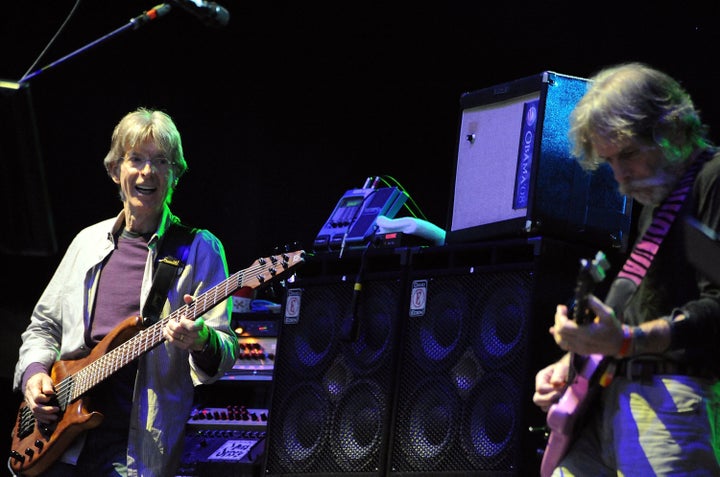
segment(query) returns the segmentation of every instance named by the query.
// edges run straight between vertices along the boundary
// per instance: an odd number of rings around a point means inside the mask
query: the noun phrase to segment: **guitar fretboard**
[[[257,288],[269,282],[269,280],[287,272],[291,268],[289,264],[290,256],[295,256],[296,265],[304,260],[304,251],[281,255],[282,261],[277,257],[259,259],[250,267],[234,274],[198,297],[194,301],[179,308],[150,326],[139,331],[132,337],[73,374],[66,377],[55,388],[60,407],[64,409],[73,401],[132,361],[154,348],[164,341],[163,328],[171,320],[179,320],[182,316],[194,320],[227,298],[235,291],[243,287]]]

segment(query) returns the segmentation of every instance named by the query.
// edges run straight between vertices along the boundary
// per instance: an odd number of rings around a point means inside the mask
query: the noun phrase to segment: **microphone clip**
[[[208,2],[204,0],[170,0],[175,4],[188,12],[203,22],[204,25],[217,28],[224,27],[228,24],[230,17],[228,10],[215,2]]]

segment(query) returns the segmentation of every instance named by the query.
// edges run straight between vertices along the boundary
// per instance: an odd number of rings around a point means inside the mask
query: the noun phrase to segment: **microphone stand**
[[[136,30],[153,20],[165,15],[172,9],[168,2],[158,5],[138,16],[130,19],[128,23],[108,34],[102,37],[39,69],[27,74],[20,79],[17,83],[24,83],[55,66],[62,63],[67,60],[126,30],[131,28]]]

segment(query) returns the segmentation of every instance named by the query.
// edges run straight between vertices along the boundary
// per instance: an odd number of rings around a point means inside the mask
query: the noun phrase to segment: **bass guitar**
[[[91,410],[86,394],[94,387],[134,360],[164,342],[163,329],[168,321],[180,319],[183,315],[190,319],[195,319],[230,296],[235,291],[244,287],[259,288],[289,273],[305,260],[305,252],[300,250],[259,259],[249,267],[236,273],[199,296],[191,303],[181,307],[149,326],[144,326],[142,316],[132,316],[126,319],[97,344],[87,357],[76,360],[59,360],[52,366],[51,375],[55,387],[57,404],[60,408],[60,416],[54,423],[46,425],[36,421],[33,414],[24,401],[21,403],[12,433],[9,467],[14,474],[31,477],[39,475],[58,459],[80,433],[100,425],[104,417],[100,412]]]
[[[583,416],[601,387],[608,385],[614,371],[614,363],[602,355],[593,354],[585,356],[572,353],[570,357],[570,370],[566,386],[560,399],[549,408],[546,418],[546,422],[550,432],[541,463],[540,471],[541,477],[549,477],[567,452],[581,423]],[[598,252],[592,260],[582,259],[576,286],[573,313],[573,319],[579,324],[589,323],[595,318],[588,308],[588,297],[595,285],[603,281],[610,266],[603,252]]]

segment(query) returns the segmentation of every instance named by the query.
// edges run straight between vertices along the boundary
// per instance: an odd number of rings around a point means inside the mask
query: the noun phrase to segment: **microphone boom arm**
[[[23,76],[17,83],[24,83],[44,72],[85,51],[110,38],[126,30],[131,28],[136,30],[149,22],[167,14],[171,10],[171,6],[168,2],[158,5],[138,16],[131,19],[128,23],[108,34],[84,46],[45,66]]]

